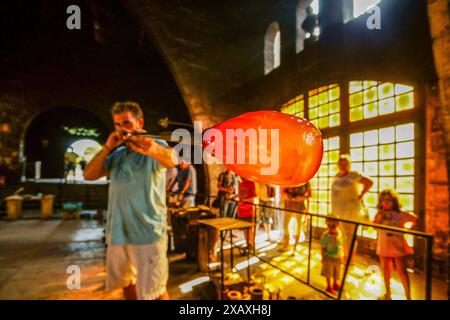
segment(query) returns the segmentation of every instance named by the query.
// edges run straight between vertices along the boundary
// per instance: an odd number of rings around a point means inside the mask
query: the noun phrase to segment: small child
[[[323,266],[322,271],[322,275],[326,277],[327,283],[327,287],[326,291],[332,294],[336,294],[336,292],[340,287],[339,282],[341,265],[344,254],[344,239],[342,233],[338,228],[339,222],[335,220],[327,219],[327,230],[323,234],[320,242],[322,250],[322,262]],[[333,286],[331,286],[331,281],[333,277]]]

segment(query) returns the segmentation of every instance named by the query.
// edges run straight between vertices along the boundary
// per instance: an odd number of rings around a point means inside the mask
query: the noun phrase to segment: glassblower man
[[[133,133],[143,132],[144,121],[142,110],[136,102],[117,102],[111,109],[112,116],[116,131],[111,133],[103,147],[86,167],[84,174],[85,180],[94,180],[110,175],[106,232],[107,253],[106,264],[107,271],[106,290],[123,288],[125,299],[169,299],[166,287],[168,279],[167,236],[167,214],[165,190],[166,184],[166,168],[176,166],[171,157],[171,150],[165,141],[142,136],[132,136]]]

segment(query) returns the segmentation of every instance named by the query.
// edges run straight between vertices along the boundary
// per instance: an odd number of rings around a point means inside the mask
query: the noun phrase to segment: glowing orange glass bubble
[[[275,111],[257,111],[243,114],[220,123],[204,131],[203,146],[222,163],[228,168],[239,175],[255,182],[278,185],[289,187],[298,186],[307,182],[315,175],[321,163],[323,154],[323,144],[321,132],[315,126],[305,119]]]

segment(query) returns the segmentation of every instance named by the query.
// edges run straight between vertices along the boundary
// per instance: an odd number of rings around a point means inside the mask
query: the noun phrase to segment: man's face
[[[340,159],[338,162],[338,166],[340,171],[349,171],[350,169],[350,164],[348,160],[346,159]]]
[[[141,119],[137,119],[134,114],[128,111],[116,114],[113,115],[113,120],[115,128],[118,132],[120,132],[124,131],[128,133],[131,133],[139,131],[143,128],[143,124],[144,122],[142,118]]]

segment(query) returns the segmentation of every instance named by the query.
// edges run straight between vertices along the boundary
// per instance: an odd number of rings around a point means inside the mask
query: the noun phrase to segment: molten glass
[[[255,182],[292,187],[302,185],[311,179],[318,170],[322,160],[323,152],[323,144],[321,132],[315,126],[305,119],[275,111],[257,111],[243,114],[220,123],[206,130],[203,135],[203,147],[229,169],[241,176]]]

